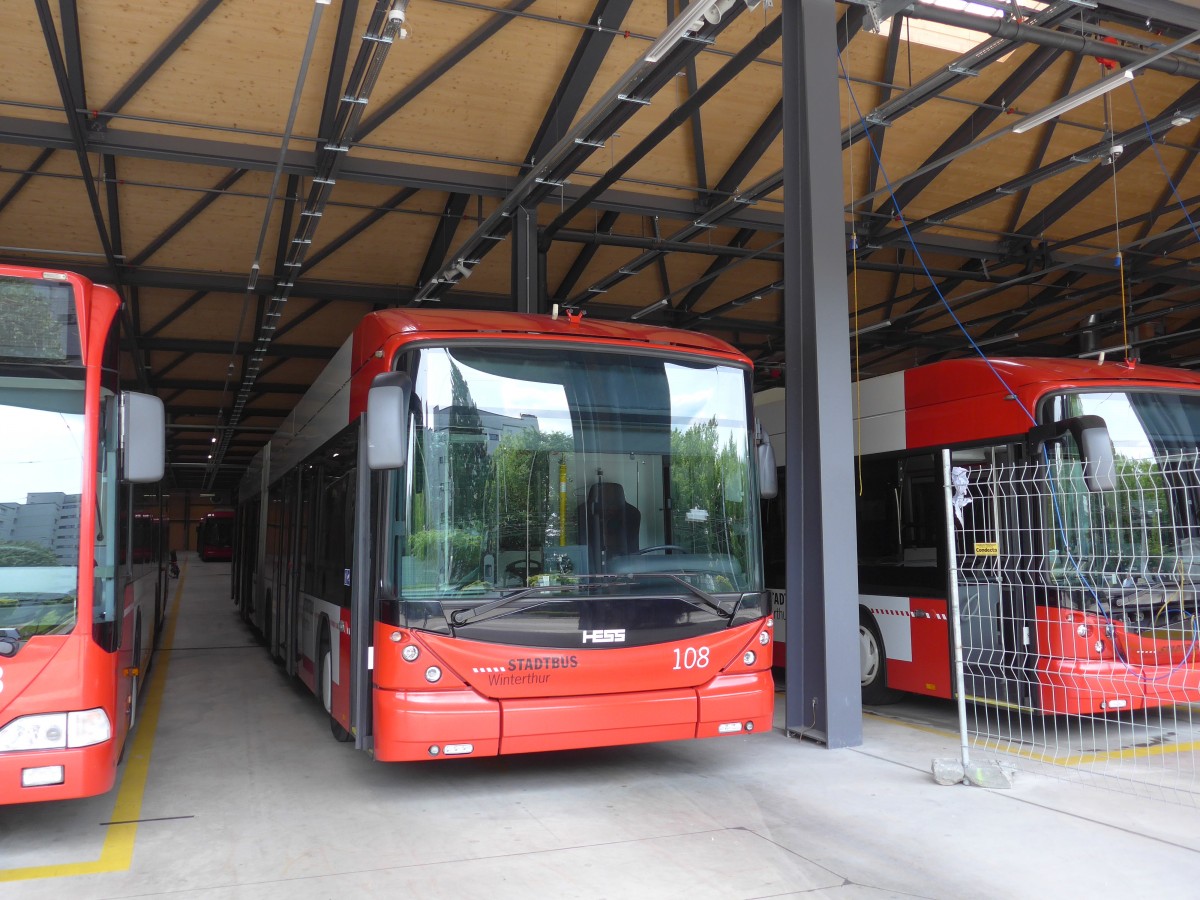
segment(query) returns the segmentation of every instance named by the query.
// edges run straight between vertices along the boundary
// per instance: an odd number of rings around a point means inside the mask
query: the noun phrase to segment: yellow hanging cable
[[[1108,118],[1107,131],[1110,136],[1110,156],[1109,163],[1112,168],[1112,180],[1114,207],[1114,239],[1116,248],[1115,263],[1118,269],[1122,320],[1122,342],[1124,346],[1125,361],[1128,365],[1130,357],[1130,346],[1128,329],[1127,300],[1123,259],[1120,237],[1120,222],[1117,177],[1117,160],[1118,156],[1111,138],[1114,133],[1111,108],[1111,97],[1105,95],[1106,114]]]

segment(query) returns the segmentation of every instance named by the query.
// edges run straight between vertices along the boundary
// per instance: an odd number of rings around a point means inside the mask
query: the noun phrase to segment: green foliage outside
[[[456,560],[478,560],[481,554],[482,544],[479,532],[466,529],[453,529],[449,531],[439,530],[414,531],[410,536],[408,542],[409,554],[421,560],[436,561],[441,553],[446,552]]]
[[[7,567],[37,567],[58,566],[59,564],[55,555],[48,547],[31,542],[11,542],[0,545],[0,568]]]
[[[53,313],[50,301],[37,286],[24,280],[2,279],[0,283],[0,357],[11,357],[45,359],[62,359],[63,325]]]
[[[570,436],[560,432],[543,433],[531,428],[504,434],[491,458],[491,472],[486,490],[488,495],[498,497],[499,515],[497,525],[499,550],[523,550],[527,541],[536,548],[556,541],[559,527],[573,528],[574,508],[568,508],[568,523],[558,523],[557,484],[551,485],[551,458],[556,454],[570,453],[573,449]]]
[[[1080,463],[1072,458],[1055,465],[1054,485],[1048,494],[1045,510],[1049,527],[1047,533],[1052,575],[1059,582],[1078,583],[1077,565],[1084,573],[1109,575],[1118,578],[1130,575],[1170,575],[1177,565],[1175,539],[1189,536],[1187,528],[1176,528],[1171,492],[1159,460],[1118,456],[1115,461],[1117,486],[1112,490],[1089,493],[1084,482]]]
[[[715,418],[684,431],[673,431],[671,435],[671,493],[676,541],[695,553],[727,553],[744,560],[746,536],[743,529],[729,527],[745,520],[745,462],[732,436],[724,447],[719,446],[719,431]],[[708,518],[701,528],[686,520],[686,513],[694,508],[707,512]]]

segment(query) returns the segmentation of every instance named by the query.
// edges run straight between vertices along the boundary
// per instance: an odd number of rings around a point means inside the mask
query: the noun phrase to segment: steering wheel
[[[542,566],[540,562],[532,559],[528,561],[528,569],[526,566],[526,560],[518,559],[508,564],[505,568],[506,573],[514,578],[520,579],[523,582],[527,582],[529,577],[541,574],[542,570]]]
[[[667,552],[672,551],[686,552],[685,548],[681,546],[673,544],[664,544],[645,548],[638,551],[639,555],[643,555],[654,552],[659,551]]]

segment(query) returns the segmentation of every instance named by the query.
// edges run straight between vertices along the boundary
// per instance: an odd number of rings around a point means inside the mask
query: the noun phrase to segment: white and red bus
[[[166,600],[161,501],[157,485],[164,467],[164,421],[161,401],[149,395],[121,392],[118,382],[118,296],[114,291],[67,272],[0,266],[0,428],[6,436],[0,444],[0,804],[75,798],[103,793],[113,786],[118,761],[136,714],[139,685],[150,661]]]
[[[335,734],[387,762],[490,755],[739,734],[770,728],[773,704],[770,609],[763,586],[756,451],[750,411],[750,361],[728,345],[703,335],[629,324],[500,312],[390,310],[370,314],[360,323],[252,466],[241,485],[233,583],[236,601],[278,659],[322,700]]]
[[[1200,375],[1185,370],[1089,360],[1024,359],[944,361],[860,382],[856,431],[860,449],[856,477],[861,670],[864,702],[882,702],[898,691],[948,698],[955,696],[953,628],[949,617],[950,559],[942,449],[949,449],[966,699],[1049,714],[1085,714],[1200,701],[1200,629],[1197,618],[1200,558]],[[783,459],[783,388],[757,394],[756,411]],[[1089,458],[1089,444],[1110,456],[1107,478],[1083,478],[1101,460]],[[779,528],[769,530],[769,542],[783,539]],[[767,560],[782,556],[768,547]]]
[[[231,561],[233,554],[234,523],[235,513],[233,509],[218,509],[204,515],[197,524],[197,553],[200,561]]]

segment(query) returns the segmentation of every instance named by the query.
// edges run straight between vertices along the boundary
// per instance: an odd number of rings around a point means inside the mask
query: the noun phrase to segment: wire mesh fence
[[[947,520],[955,537],[951,556],[961,638],[962,726],[972,753],[1005,760],[1004,764],[1159,799],[1200,807],[1200,621],[1196,604],[1200,585],[1200,454],[1137,458],[1119,457],[1104,490],[1088,482],[1081,462],[1049,444],[1040,463],[1013,465],[1000,458],[946,457]]]

